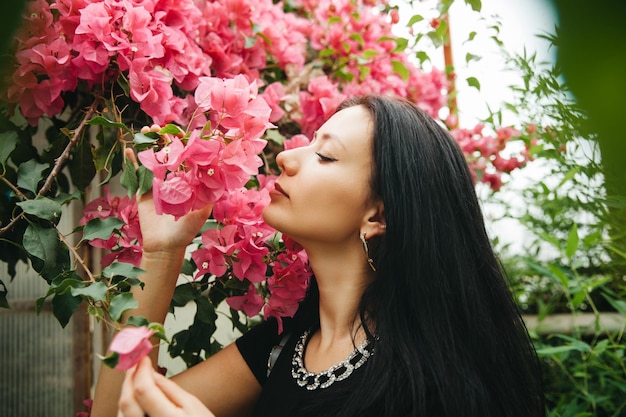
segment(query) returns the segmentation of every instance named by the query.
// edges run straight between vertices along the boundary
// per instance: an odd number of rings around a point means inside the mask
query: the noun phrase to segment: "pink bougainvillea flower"
[[[154,173],[155,177],[162,180],[165,178],[168,171],[176,171],[180,165],[184,156],[183,152],[185,147],[178,137],[167,134],[163,137],[168,143],[155,153],[151,148],[138,153],[138,157],[141,163],[147,168]]]
[[[289,139],[285,139],[283,144],[284,146],[284,150],[287,150],[300,147],[306,146],[310,144],[310,139],[305,135],[301,134],[297,134],[295,135]]]
[[[149,339],[155,332],[147,327],[126,327],[119,331],[114,337],[110,345],[110,350],[118,355],[118,362],[114,369],[124,371],[129,369],[134,366],[151,351],[153,346]]]
[[[245,294],[240,296],[233,296],[226,299],[227,304],[232,308],[239,311],[243,311],[248,317],[254,317],[260,312],[264,304],[264,301],[262,297],[257,291],[256,286],[251,285]]]

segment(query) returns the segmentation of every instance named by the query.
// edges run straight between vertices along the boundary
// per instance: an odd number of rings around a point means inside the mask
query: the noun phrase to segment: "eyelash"
[[[321,161],[326,162],[332,162],[336,161],[336,159],[329,157],[323,155],[318,152],[315,152],[318,157],[319,157]]]

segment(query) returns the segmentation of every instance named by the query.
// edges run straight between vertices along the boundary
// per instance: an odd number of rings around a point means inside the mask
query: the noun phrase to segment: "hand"
[[[215,417],[213,413],[207,409],[199,399],[178,386],[175,382],[171,381],[153,370],[150,359],[145,356],[138,365],[127,372],[122,388],[119,404],[118,417],[143,417],[147,415],[151,417]]]
[[[202,209],[191,212],[176,221],[173,216],[165,214],[161,215],[156,214],[151,192],[143,195],[138,198],[138,210],[143,241],[143,248],[144,252],[171,251],[183,251],[197,234],[202,226],[206,221],[213,207],[209,205]],[[125,156],[137,166],[136,159],[132,149],[126,149]]]

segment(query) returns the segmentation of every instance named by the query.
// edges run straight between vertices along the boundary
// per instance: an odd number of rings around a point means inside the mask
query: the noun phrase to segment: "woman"
[[[282,172],[263,215],[267,223],[295,239],[306,249],[315,278],[295,318],[286,324],[284,333],[278,336],[275,322],[263,323],[216,355],[173,378],[178,386],[154,373],[147,359],[127,375],[119,404],[122,416],[163,416],[271,416],[545,416],[537,358],[486,234],[470,173],[461,150],[445,130],[408,101],[376,96],[349,99],[317,132],[310,146],[285,151],[276,158]],[[151,320],[164,318],[185,245],[192,239],[207,213],[196,213],[170,226],[171,236],[150,235],[148,221],[166,221],[142,213],[145,247],[144,266],[149,272],[143,293],[138,295],[141,314]],[[107,369],[96,392],[94,417],[108,400],[114,408],[120,376]],[[274,345],[285,344],[267,378],[267,361]]]

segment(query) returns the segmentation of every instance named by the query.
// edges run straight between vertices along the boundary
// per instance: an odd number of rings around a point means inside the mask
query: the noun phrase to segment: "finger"
[[[129,159],[136,169],[139,167],[135,154],[132,148],[126,148],[124,151],[124,153],[125,157]]]
[[[156,384],[162,391],[167,398],[187,412],[187,414],[191,414],[204,417],[215,417],[198,398],[186,391],[173,381],[155,372],[154,379]]]
[[[144,417],[144,412],[134,398],[134,394],[133,377],[135,372],[135,368],[132,368],[126,372],[118,404],[118,417]]]
[[[151,362],[148,357],[144,357],[137,367],[133,381],[134,383],[134,397],[137,402],[144,412],[152,417],[168,416],[172,416],[176,415],[179,408],[176,403],[172,402],[164,392],[156,385],[155,378],[158,374],[153,370]]]

